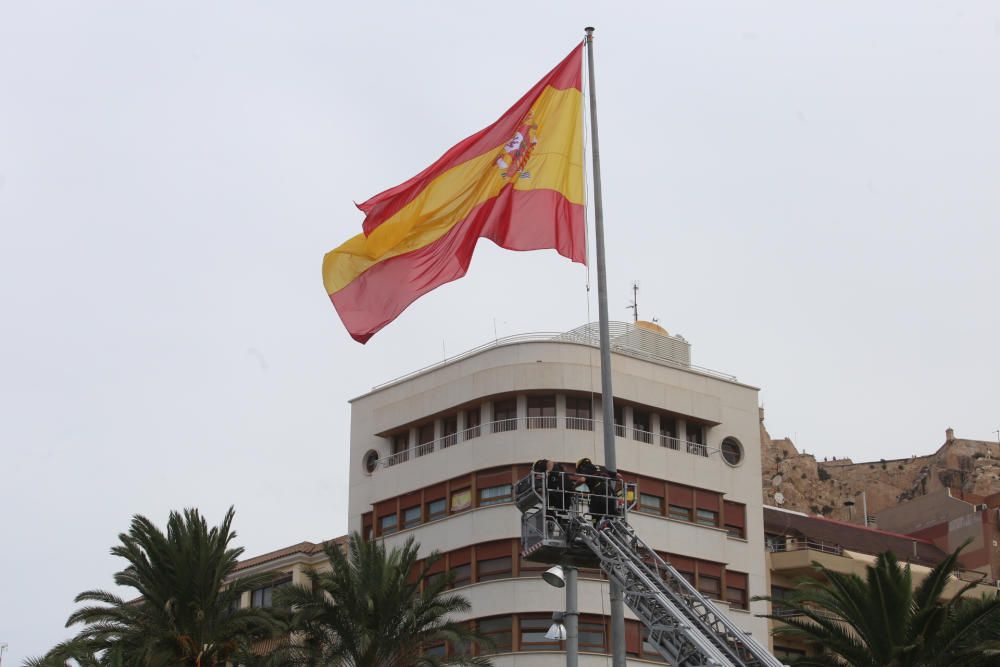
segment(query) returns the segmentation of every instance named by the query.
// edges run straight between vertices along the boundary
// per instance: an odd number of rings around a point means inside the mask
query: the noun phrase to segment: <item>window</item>
[[[481,409],[478,407],[466,411],[465,416],[465,429],[463,433],[463,440],[479,437],[481,433]]]
[[[529,429],[546,428],[556,428],[556,415],[555,396],[529,396],[527,400],[527,407],[528,413],[527,426]]]
[[[397,514],[391,514],[380,517],[380,535],[386,535],[397,532]]]
[[[679,443],[677,438],[676,421],[673,417],[660,414],[660,446],[676,450],[679,449]]]
[[[581,619],[578,623],[578,646],[581,651],[602,652],[607,652],[606,644],[607,646],[604,622],[599,621],[585,620]]]
[[[741,445],[737,439],[733,437],[726,437],[721,444],[721,450],[723,458],[728,464],[733,466],[737,465],[742,461],[743,455],[743,450]]]
[[[642,642],[642,657],[645,659],[661,662],[666,662],[665,660],[658,651],[649,641],[649,630],[643,625],[640,626]]]
[[[509,578],[512,576],[512,559],[511,556],[481,560],[477,561],[477,577],[479,582],[489,581],[498,579]]]
[[[559,650],[561,643],[557,640],[552,640],[544,637],[552,623],[551,618],[541,617],[543,618],[520,618],[520,649],[523,651],[530,651]]]
[[[445,417],[442,421],[442,436],[440,445],[441,449],[452,446],[458,443],[457,434],[457,416],[453,415],[449,417]]]
[[[635,409],[633,411],[633,439],[647,443],[652,443],[652,434],[650,431],[650,416],[649,412]]]
[[[374,450],[370,450],[364,455],[363,464],[364,469],[368,474],[372,474],[376,469],[378,464],[379,458],[378,452]]]
[[[716,527],[718,526],[718,521],[719,513],[714,511],[698,508],[696,515],[696,523],[700,525]]]
[[[392,443],[392,452],[393,456],[390,460],[390,464],[401,462],[408,460],[409,432],[404,432],[393,436]]]
[[[699,575],[697,589],[704,595],[713,599],[720,599],[721,583],[720,578],[711,576]]]
[[[494,433],[516,430],[517,426],[517,422],[516,399],[513,398],[494,402],[493,409],[493,419],[494,417],[493,430]]]
[[[707,457],[708,453],[704,443],[704,430],[702,425],[692,422],[687,422],[687,452],[689,453]]]
[[[449,572],[452,577],[452,586],[455,587],[465,586],[471,583],[471,564],[467,563],[461,565],[457,565],[450,568]]]
[[[747,609],[746,590],[727,585],[726,590],[726,601],[733,607],[741,609]]]
[[[292,579],[291,573],[275,579],[272,583],[267,586],[253,590],[251,594],[251,606],[255,608],[269,608],[273,606],[273,595],[274,591],[277,587],[291,583]]]
[[[472,501],[471,489],[467,487],[466,488],[457,490],[451,493],[451,512],[453,513],[465,510],[471,507]]]
[[[745,539],[746,535],[745,522],[745,506],[741,503],[725,500],[723,504],[723,522],[729,536],[736,538]]]
[[[426,505],[427,521],[432,521],[445,516],[447,508],[447,504],[444,498],[429,501]]]
[[[479,506],[486,506],[509,502],[512,500],[512,484],[504,484],[495,486],[479,489]]]
[[[619,437],[625,437],[624,406],[616,403],[613,407],[613,411],[615,427],[615,434]]]
[[[580,397],[566,396],[566,428],[580,430],[593,430],[592,407],[592,402],[590,397]]]
[[[403,528],[408,528],[419,525],[421,522],[421,509],[419,505],[410,507],[403,510]]]
[[[510,652],[512,648],[512,616],[502,616],[493,618],[479,619],[477,622],[479,633],[485,636],[492,640],[493,647],[489,647],[484,644],[480,650],[480,654],[500,653]]]
[[[432,421],[420,426],[418,430],[418,444],[416,448],[416,455],[421,456],[434,451],[435,429],[435,425]]]
[[[442,657],[446,655],[446,647],[444,643],[442,643],[431,645],[425,648],[422,655],[429,656],[442,656]]]
[[[640,493],[639,511],[663,515],[663,497],[645,493]]]
[[[689,508],[671,504],[669,507],[669,512],[668,516],[673,519],[677,520],[691,522],[691,511]]]
[[[785,647],[774,645],[774,657],[781,659],[789,659],[793,660],[800,657],[804,657],[807,655],[805,650]]]

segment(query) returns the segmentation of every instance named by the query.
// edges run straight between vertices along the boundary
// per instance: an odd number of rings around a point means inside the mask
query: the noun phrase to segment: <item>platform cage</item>
[[[604,475],[584,475],[556,470],[532,471],[518,482],[515,489],[516,503],[522,513],[521,552],[527,561],[595,568],[600,566],[599,560],[588,547],[578,540],[574,528],[578,518],[598,526],[603,522],[627,518],[627,513],[634,508],[638,498],[637,484]]]

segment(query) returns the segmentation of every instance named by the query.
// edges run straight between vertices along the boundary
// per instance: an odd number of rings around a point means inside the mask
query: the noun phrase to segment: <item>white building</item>
[[[520,513],[512,502],[512,486],[540,457],[570,463],[584,457],[603,463],[599,356],[593,324],[565,334],[531,335],[509,337],[380,386],[352,401],[349,529],[385,539],[389,547],[414,535],[424,554],[434,549],[445,553],[437,567],[452,571],[458,588],[472,603],[471,617],[498,642],[496,665],[562,665],[561,644],[543,638],[553,611],[563,610],[563,591],[549,587],[539,578],[544,566],[519,559]],[[733,621],[767,647],[767,621],[753,616],[767,611],[766,603],[748,602],[753,595],[767,594],[760,480],[758,390],[727,376],[691,366],[688,342],[649,323],[613,325],[612,359],[618,469],[628,481],[638,482],[641,503],[629,518],[638,533],[725,611]],[[580,664],[605,665],[609,641],[607,582],[596,570],[580,572]],[[642,646],[640,624],[626,611],[628,660],[662,662],[656,652]]]

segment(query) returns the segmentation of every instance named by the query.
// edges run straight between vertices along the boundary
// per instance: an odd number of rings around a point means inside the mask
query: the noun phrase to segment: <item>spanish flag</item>
[[[412,302],[436,287],[465,276],[479,238],[486,238],[509,250],[553,249],[574,262],[585,263],[585,238],[582,139],[582,103],[581,80],[582,48],[576,48],[492,125],[458,143],[420,174],[358,205],[365,216],[362,232],[324,256],[323,276],[328,295],[353,339],[363,343],[398,316]]]

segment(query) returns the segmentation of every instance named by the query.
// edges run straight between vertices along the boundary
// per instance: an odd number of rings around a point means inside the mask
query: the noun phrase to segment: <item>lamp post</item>
[[[578,610],[577,585],[578,571],[576,567],[556,565],[546,571],[542,576],[545,581],[554,587],[566,589],[565,612],[561,613],[557,612],[553,614],[553,624],[546,636],[548,638],[566,640],[566,667],[578,667]]]
[[[8,643],[0,643],[0,665],[2,665],[2,660],[3,654],[8,647]]]

